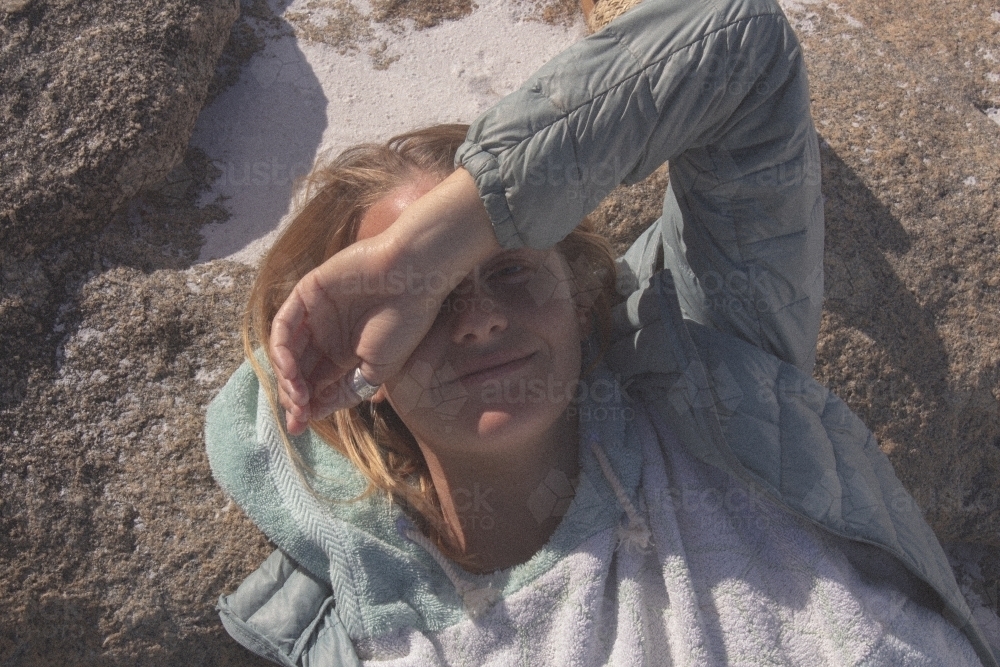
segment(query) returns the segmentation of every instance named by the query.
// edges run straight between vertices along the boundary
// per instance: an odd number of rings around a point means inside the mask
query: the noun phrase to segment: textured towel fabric
[[[621,417],[588,423],[581,441],[582,474],[575,497],[550,545],[528,563],[489,576],[461,574],[479,587],[494,586],[503,595],[476,618],[460,612],[451,624],[438,628],[400,622],[386,631],[348,640],[332,609],[329,591],[304,573],[268,561],[265,574],[228,598],[229,616],[240,616],[244,644],[278,648],[281,664],[330,665],[345,664],[330,656],[351,647],[363,663],[386,665],[625,665],[895,665],[980,665],[969,640],[933,608],[937,599],[896,561],[875,548],[834,537],[752,491],[727,474],[692,457],[658,416],[651,423],[643,410],[622,398],[620,402],[580,405],[581,412]],[[448,579],[428,570],[417,578],[435,582],[407,604],[418,614],[452,604],[457,595]],[[651,530],[652,541],[642,550],[623,538],[627,515],[612,488],[617,483]],[[589,445],[597,445],[611,466],[603,472]],[[578,541],[554,564],[545,555]],[[298,492],[287,487],[282,493],[285,506],[297,502]],[[284,456],[277,442],[271,443],[273,457]],[[316,516],[320,534],[328,519]],[[604,526],[594,533],[587,525]]]
[[[752,494],[733,479],[687,455],[663,425],[657,435],[644,419],[630,430],[644,465],[638,496],[647,513],[654,540],[647,550],[628,549],[611,527],[592,537],[547,573],[476,620],[468,619],[438,633],[401,632],[361,643],[360,656],[385,665],[554,665],[577,666],[700,665],[797,666],[891,665],[901,667],[924,665],[980,665],[971,644],[956,628],[888,580],[870,580],[850,562],[846,551],[853,548]],[[886,575],[899,567],[880,562]]]

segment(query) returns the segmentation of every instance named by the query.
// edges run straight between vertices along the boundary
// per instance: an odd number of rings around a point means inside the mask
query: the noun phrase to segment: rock
[[[186,271],[197,256],[201,225],[225,215],[218,206],[195,206],[212,172],[206,157],[185,147],[237,8],[232,2],[75,3],[34,1],[0,4],[0,142],[5,160],[0,168],[0,367],[0,595],[6,604],[0,615],[0,665],[93,664],[259,664],[222,632],[213,608],[216,596],[254,568],[270,547],[238,512],[230,512],[210,478],[201,443],[201,413],[241,354],[233,340],[249,277],[248,267],[219,265]],[[233,535],[231,542],[213,540],[212,534]]]
[[[588,217],[594,225],[596,230],[609,240],[616,255],[623,254],[637,237],[659,218],[662,213],[663,198],[669,178],[665,164],[656,170],[653,174],[638,183],[628,186],[620,186],[614,189]]]
[[[0,144],[0,247],[21,258],[31,256],[58,237],[71,237],[98,229],[105,216],[142,190],[158,182],[180,161],[239,6],[232,0],[120,0],[116,2],[57,0],[29,0],[0,4],[0,123],[5,129]]]
[[[186,270],[143,271],[122,267],[104,271],[87,281],[54,329],[64,332],[52,370],[32,377],[21,409],[0,419],[3,497],[0,501],[0,561],[5,563],[0,579],[0,596],[6,602],[0,616],[0,660],[2,664],[225,665],[258,664],[222,631],[213,608],[219,593],[232,590],[272,549],[212,481],[203,444],[204,408],[242,359],[238,325],[253,270],[244,265],[218,262]]]
[[[938,35],[962,31],[973,44],[994,43],[1000,26],[984,6],[974,11],[971,2],[953,23],[928,28],[913,48],[899,33],[896,14],[876,12],[877,3],[815,4],[789,13],[802,29],[814,101],[813,111],[822,139],[827,221],[827,290],[816,375],[851,405],[871,428],[941,539],[1000,545],[1000,288],[998,187],[1000,183],[1000,128],[982,112],[983,94],[995,104],[998,87],[983,91],[984,75],[923,44]],[[918,20],[920,25],[946,23],[929,11]],[[867,25],[857,17],[871,15],[874,23]]]
[[[204,106],[208,106],[218,94],[238,81],[242,68],[252,56],[264,48],[266,36],[270,33],[291,30],[284,21],[275,16],[266,0],[239,0],[240,14],[236,22],[232,25],[228,39],[217,64],[215,74],[210,83]]]

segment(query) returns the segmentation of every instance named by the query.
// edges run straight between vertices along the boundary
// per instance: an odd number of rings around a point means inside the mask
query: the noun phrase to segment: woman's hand
[[[269,354],[278,382],[279,401],[286,412],[286,426],[292,435],[304,432],[309,421],[357,404],[359,399],[346,382],[357,367],[371,384],[380,384],[399,373],[409,357],[431,327],[446,296],[478,264],[499,247],[472,177],[463,168],[458,170],[404,210],[385,232],[349,246],[306,275],[295,287],[272,321]]]

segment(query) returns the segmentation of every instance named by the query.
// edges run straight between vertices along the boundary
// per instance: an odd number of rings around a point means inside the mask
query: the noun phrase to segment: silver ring
[[[377,392],[379,385],[373,385],[366,380],[361,371],[359,366],[353,372],[348,382],[348,386],[353,392],[359,396],[362,401],[370,400]]]

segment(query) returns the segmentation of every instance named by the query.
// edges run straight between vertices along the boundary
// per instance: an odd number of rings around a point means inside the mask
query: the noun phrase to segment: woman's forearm
[[[640,281],[662,267],[671,269],[685,317],[739,337],[809,372],[812,366],[822,300],[823,216],[818,145],[809,110],[809,95],[801,49],[779,6],[770,0],[678,2],[646,0],[614,22],[548,63],[526,85],[475,121],[458,159],[474,176],[502,246],[546,247],[562,239],[614,186],[643,178],[665,161],[670,161],[670,183],[655,237],[664,265],[631,267]]]
[[[321,419],[336,410],[353,406],[361,400],[346,381],[357,367],[370,384],[377,385],[396,375],[432,325],[445,298],[470,271],[499,247],[475,185],[469,173],[459,169],[409,206],[383,232],[352,244],[306,275],[293,290],[272,322],[268,352],[278,380],[278,400],[284,409],[289,433],[300,434],[311,420]]]
[[[455,286],[476,266],[498,248],[496,236],[474,180],[465,169],[459,168],[429,192],[405,209],[394,224],[384,233],[395,257],[393,269],[421,273],[433,272],[440,275],[443,280],[422,281],[423,289],[427,289],[429,296],[442,301]]]

